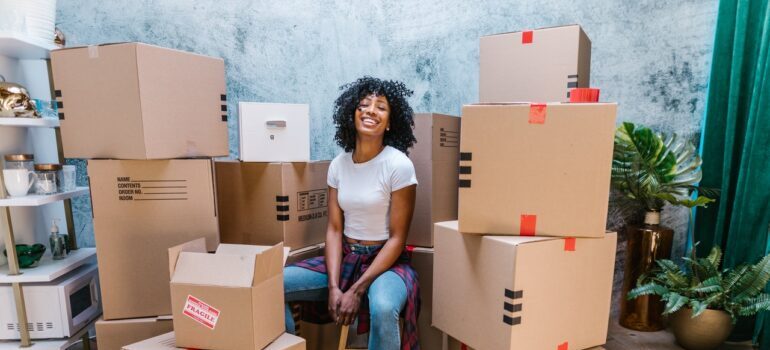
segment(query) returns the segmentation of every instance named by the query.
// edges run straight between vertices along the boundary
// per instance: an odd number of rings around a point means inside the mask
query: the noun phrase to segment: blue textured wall
[[[416,92],[411,102],[416,111],[459,114],[461,104],[477,102],[478,93],[478,36],[487,34],[573,23],[580,23],[592,40],[592,86],[602,88],[602,101],[619,101],[619,120],[628,120],[698,138],[703,111],[716,15],[717,0],[641,1],[593,0],[528,0],[524,1],[406,0],[371,1],[289,0],[276,1],[230,0],[99,1],[59,0],[58,25],[66,34],[69,46],[122,41],[139,41],[225,58],[231,112],[239,100],[273,102],[309,103],[311,107],[311,138],[312,156],[317,159],[332,158],[338,151],[332,140],[331,106],[340,85],[366,75],[402,80]],[[75,203],[76,224],[80,243],[94,245],[87,198]],[[686,230],[687,211],[672,210],[664,214],[664,222],[677,230],[677,250],[681,254],[683,234]],[[237,154],[237,116],[231,113],[231,155]],[[613,209],[610,220],[610,227],[620,228],[626,220]]]

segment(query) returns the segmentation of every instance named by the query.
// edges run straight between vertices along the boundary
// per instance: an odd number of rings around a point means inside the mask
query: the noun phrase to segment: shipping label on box
[[[450,336],[476,349],[563,349],[565,345],[570,349],[583,349],[604,344],[607,336],[617,237],[616,233],[608,233],[602,238],[519,237],[513,236],[478,236],[461,234],[456,221],[436,224],[436,239],[433,284],[434,288],[432,318],[433,325]]]
[[[81,47],[54,50],[51,54],[52,75],[59,115],[64,156],[70,158],[158,159],[224,156],[228,155],[227,122],[227,105],[224,64],[222,59],[139,43],[120,43]]]
[[[287,104],[273,103],[239,102],[239,106],[240,160],[248,162],[310,162],[310,141],[309,104]]]
[[[480,38],[479,60],[480,64],[479,85],[479,100],[483,103],[527,101],[552,102],[560,101],[565,102],[569,101],[569,91],[574,88],[589,88],[590,77],[591,42],[580,26],[576,25],[563,26],[484,36]]]
[[[437,222],[457,219],[457,185],[460,133],[460,118],[452,116],[432,113],[428,114],[416,114],[414,134],[417,142],[410,151],[409,157],[413,162],[418,182],[414,213],[407,240],[408,245],[427,247],[433,247],[433,224]]]
[[[463,107],[459,177],[459,223],[461,232],[472,234],[490,234],[586,237],[600,237],[604,236],[608,207],[616,112],[617,104],[599,103],[564,104],[560,103],[536,104],[512,103],[467,105]]]
[[[183,159],[177,160],[88,160],[88,169],[92,200],[95,238],[99,262],[104,318],[108,320],[155,316],[172,314],[168,288],[167,249],[193,239],[204,237],[209,250],[214,250],[219,242],[217,211],[214,192],[213,162],[209,159]]]
[[[281,242],[292,249],[300,249],[324,242],[328,220],[328,190],[326,182],[329,162],[325,161],[287,163],[270,163],[218,161],[216,165],[217,190],[220,213],[220,229],[223,242],[237,244],[274,244]]]

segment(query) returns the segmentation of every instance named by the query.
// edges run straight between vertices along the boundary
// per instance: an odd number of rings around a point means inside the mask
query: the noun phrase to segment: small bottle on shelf
[[[50,236],[49,238],[50,246],[54,261],[55,260],[60,260],[66,258],[68,253],[66,235],[60,234],[59,232],[59,228],[57,224],[58,219],[52,219],[52,225],[50,229]]]

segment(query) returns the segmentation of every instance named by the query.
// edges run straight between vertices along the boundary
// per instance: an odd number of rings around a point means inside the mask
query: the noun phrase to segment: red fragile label
[[[529,118],[529,123],[534,124],[544,124],[546,117],[546,109],[547,105],[543,103],[534,103],[530,105]]]
[[[520,236],[535,236],[536,230],[536,226],[537,216],[525,214],[520,216]]]
[[[220,312],[219,310],[192,296],[188,295],[183,314],[189,317],[195,321],[208,328],[213,330],[215,328]]]
[[[531,44],[533,41],[533,31],[526,31],[522,32],[522,44]]]
[[[567,350],[569,349],[568,342],[561,343],[563,344],[558,345],[557,350]]]
[[[570,237],[566,238],[565,239],[564,246],[564,250],[567,251],[575,251],[576,249],[576,238]]]

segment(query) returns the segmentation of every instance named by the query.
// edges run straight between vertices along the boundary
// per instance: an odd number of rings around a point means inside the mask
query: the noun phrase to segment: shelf
[[[73,344],[78,343],[87,332],[92,328],[99,317],[97,318],[88,324],[88,325],[68,339],[38,340],[32,340],[32,346],[30,347],[22,348],[19,341],[4,341],[0,340],[0,350],[65,350],[70,348]]]
[[[46,43],[38,39],[16,34],[0,32],[0,55],[18,59],[48,59],[50,56],[50,51],[59,48],[59,47],[52,42]],[[53,32],[51,36],[53,39]]]
[[[0,118],[0,126],[23,127],[42,127],[55,128],[60,126],[60,123],[58,119],[46,118],[9,118]]]
[[[59,193],[51,195],[37,195],[33,194],[21,197],[11,197],[0,199],[0,207],[40,206],[86,194],[90,191],[88,187],[77,187],[77,189],[73,191]]]
[[[95,260],[96,252],[96,248],[82,248],[71,251],[67,258],[60,260],[53,260],[51,255],[46,255],[42,258],[37,267],[31,268],[21,268],[22,275],[9,276],[8,265],[0,266],[0,283],[4,284],[11,283],[23,283],[50,282],[63,275],[85,264]]]

